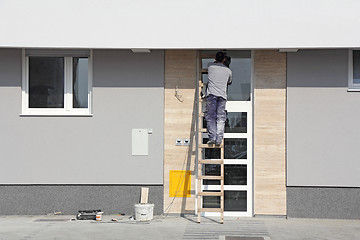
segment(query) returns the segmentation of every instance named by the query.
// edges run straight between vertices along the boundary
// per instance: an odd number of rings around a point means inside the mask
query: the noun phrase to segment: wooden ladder
[[[201,223],[201,214],[204,212],[219,212],[221,220],[220,221],[222,224],[224,221],[224,139],[219,147],[214,144],[203,144],[202,142],[203,140],[202,133],[208,130],[203,128],[203,119],[204,115],[203,110],[203,103],[206,103],[206,99],[202,98],[202,89],[206,86],[203,82],[201,77],[199,83],[198,100],[198,156],[197,179],[197,219],[198,223]],[[204,192],[202,189],[202,180],[220,180],[221,188],[220,192]],[[203,208],[202,205],[202,200],[201,202],[203,196],[215,196],[220,197],[220,208]],[[221,171],[220,172],[221,176],[208,176],[202,174],[204,164],[220,164]],[[221,148],[220,154],[221,158],[220,160],[205,160],[205,149],[209,148]],[[200,69],[200,76],[204,73],[207,73],[207,69]],[[200,67],[201,65],[201,56],[200,58]]]

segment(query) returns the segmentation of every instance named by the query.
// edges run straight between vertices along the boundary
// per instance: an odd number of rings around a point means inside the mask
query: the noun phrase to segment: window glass
[[[224,210],[227,211],[247,211],[247,192],[245,191],[224,191]]]
[[[356,84],[360,84],[360,50],[355,50],[357,51],[353,51],[353,83]]]
[[[227,56],[231,57],[231,63],[229,67],[232,71],[233,79],[232,84],[228,86],[228,101],[250,101],[251,84],[251,67],[252,63],[251,58],[251,51],[226,51]],[[201,64],[203,68],[207,68],[208,64],[215,61],[214,59],[217,51],[202,51],[202,53],[207,54],[213,54],[214,58],[203,58]],[[202,78],[203,82],[207,82],[207,75],[203,74]]]
[[[225,159],[247,159],[247,139],[245,138],[227,138],[226,140],[225,138],[224,155]]]
[[[214,149],[209,148],[205,148],[205,158],[203,159],[218,159],[222,158],[220,156],[220,149],[218,148],[212,148]],[[208,140],[208,138],[203,138],[203,144],[206,144]]]
[[[73,60],[73,107],[76,108],[87,108],[88,106],[88,58],[82,58],[74,57]]]
[[[247,139],[245,138],[225,138],[224,143],[225,143],[224,150],[224,158],[227,159],[247,159]],[[220,159],[220,149],[218,148],[213,149],[209,148],[205,148],[205,159]],[[203,138],[203,143],[205,144],[208,140],[208,138]]]
[[[245,191],[224,191],[224,210],[227,211],[247,211],[247,192]],[[220,197],[214,196],[204,196],[203,199],[203,207],[206,208],[220,208]],[[218,191],[203,191],[206,192],[220,192]]]
[[[29,57],[29,108],[64,108],[64,57]]]
[[[226,116],[225,129],[224,133],[247,133],[247,113],[245,112],[227,112]],[[207,128],[207,123],[205,119],[205,117],[203,117],[203,128]]]
[[[203,175],[214,176],[220,176],[221,169],[221,165],[217,164],[205,164],[204,171]],[[203,182],[204,185],[220,185],[220,180],[212,180],[204,179]]]
[[[233,57],[229,55],[232,59],[231,58],[231,63],[229,68],[232,70],[233,79],[232,84],[228,86],[228,101],[250,101],[250,94],[251,88],[250,90],[251,72],[251,58],[241,58]]]
[[[202,73],[202,82],[206,84],[208,83],[208,74],[206,73]]]
[[[220,208],[220,197],[218,196],[203,196],[203,208]],[[221,191],[213,190],[204,190],[204,192],[219,192]]]
[[[209,64],[215,62],[215,55],[217,54],[214,54],[214,58],[203,58],[202,61],[202,67],[203,69],[207,69]]]
[[[225,133],[247,133],[247,112],[227,112],[227,118],[225,124]]]
[[[224,185],[247,185],[247,166],[245,165],[225,164],[224,167],[224,174],[225,172],[224,181]],[[204,175],[213,176],[220,176],[221,167],[220,165],[212,164],[206,164],[204,168]],[[206,179],[202,181],[204,185],[220,185],[220,180],[208,180]]]
[[[227,185],[247,185],[247,166],[245,165],[224,165],[224,170],[225,174],[224,179],[224,184]]]

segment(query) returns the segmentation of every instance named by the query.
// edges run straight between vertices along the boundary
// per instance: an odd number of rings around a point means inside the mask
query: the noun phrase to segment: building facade
[[[360,99],[360,34],[353,30],[359,21],[354,16],[360,5],[355,1],[340,4],[337,0],[303,4],[295,7],[290,1],[230,1],[226,4],[184,1],[175,3],[163,1],[110,1],[106,4],[99,1],[58,1],[56,6],[42,0],[32,0],[16,4],[11,1],[1,1],[0,8],[2,37],[0,37],[0,150],[1,154],[0,163],[0,214],[44,214],[56,211],[71,215],[82,209],[100,209],[109,214],[123,213],[132,214],[134,204],[139,202],[140,187],[150,187],[149,201],[155,204],[155,213],[196,214],[196,167],[198,153],[197,144],[206,139],[206,133],[200,140],[197,136],[199,91],[197,82],[207,80],[205,68],[212,61],[216,51],[223,50],[232,58],[231,68],[234,74],[234,82],[229,88],[225,137],[225,216],[244,216],[269,215],[296,217],[359,219],[360,213],[357,205],[360,189],[360,166],[357,162],[360,153],[356,146],[359,135],[355,125],[360,119],[357,103]],[[204,180],[202,187],[209,191],[218,191],[218,181]],[[219,11],[226,12],[230,22],[212,21],[214,14]],[[219,199],[208,197],[201,203],[209,207],[217,206]],[[206,159],[218,159],[216,151],[203,152]],[[214,165],[204,169],[206,174],[217,174],[218,166]],[[222,29],[227,37],[218,36],[214,29]]]

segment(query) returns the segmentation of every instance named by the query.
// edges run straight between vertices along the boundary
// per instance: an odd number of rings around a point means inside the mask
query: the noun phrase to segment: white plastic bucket
[[[139,203],[134,205],[135,211],[135,220],[140,221],[148,221],[153,219],[153,214],[154,204],[148,204],[150,203],[142,204]]]
[[[103,212],[97,212],[96,215],[96,221],[102,221],[102,216]]]

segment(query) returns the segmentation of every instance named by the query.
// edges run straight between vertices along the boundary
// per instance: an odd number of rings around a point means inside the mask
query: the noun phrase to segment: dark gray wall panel
[[[141,187],[149,187],[149,202],[155,204],[154,210],[154,214],[161,214],[163,210],[163,186],[132,186],[128,185],[122,186],[117,185],[83,186],[58,186],[50,185],[24,186],[2,185],[0,188],[0,215],[41,215],[58,211],[62,212],[62,214],[71,215],[77,214],[78,210],[91,209],[101,209],[106,214],[114,214],[123,213],[130,215],[134,215],[134,204],[140,202],[140,197]]]
[[[28,117],[20,117],[21,111],[21,49],[0,49],[0,133],[0,168],[3,172],[0,176],[0,184],[163,184],[163,138],[164,80],[164,50],[155,50],[148,54],[139,54],[133,53],[129,50],[94,50],[93,71],[93,117],[73,117],[69,116],[59,117],[54,116]],[[153,132],[149,137],[149,156],[131,156],[131,134],[133,128],[152,128]]]
[[[22,70],[21,65],[21,50],[19,49],[0,49],[0,86],[3,87],[12,87],[16,86],[17,87],[21,85],[21,74]]]
[[[360,155],[359,141],[360,131],[359,125],[360,119],[360,92],[347,92],[348,72],[348,50],[300,50],[296,53],[289,53],[287,59],[287,186],[320,186],[343,187],[360,187],[360,167],[359,163]]]
[[[360,188],[338,188],[294,187],[287,187],[287,216],[297,218],[318,218],[341,219],[360,219],[360,210],[359,206],[360,198]]]

